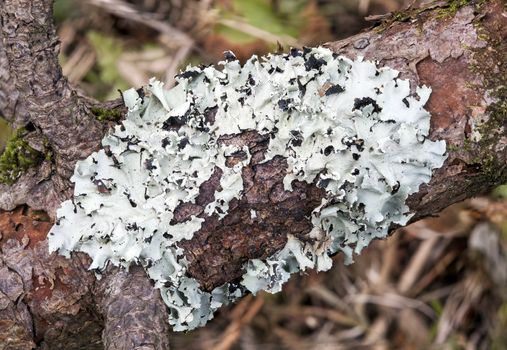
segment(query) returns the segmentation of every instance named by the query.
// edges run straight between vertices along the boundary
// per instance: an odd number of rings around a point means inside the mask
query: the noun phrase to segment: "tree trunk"
[[[57,57],[58,45],[52,18],[52,0],[0,0],[0,113],[16,127],[25,126],[24,140],[44,156],[12,184],[0,184],[0,238],[0,349],[29,349],[37,346],[42,349],[168,349],[167,312],[159,295],[141,269],[136,267],[127,272],[111,267],[100,281],[86,269],[91,260],[84,254],[76,254],[70,259],[48,254],[46,236],[58,205],[72,194],[72,185],[69,180],[77,160],[82,159],[98,148],[108,125],[97,120],[91,111],[98,103],[77,93],[62,76]],[[503,0],[497,0],[455,8],[451,5],[439,3],[378,18],[374,28],[345,40],[326,44],[331,50],[352,58],[362,56],[399,70],[402,78],[410,79],[412,88],[425,83],[434,90],[426,107],[432,115],[430,138],[446,140],[449,154],[444,166],[436,171],[430,183],[421,187],[408,201],[414,220],[434,214],[451,204],[487,191],[507,180],[507,16]],[[244,170],[245,197],[231,203],[229,213],[222,219],[208,219],[190,241],[183,242],[191,276],[196,278],[207,291],[226,282],[237,280],[243,274],[242,265],[249,259],[267,257],[284,247],[289,233],[302,238],[311,228],[308,216],[324,195],[314,184],[296,183],[293,192],[284,192],[282,183],[287,167],[285,159],[278,157],[259,165],[268,140],[253,131],[234,136],[228,141],[248,145],[253,161]],[[217,174],[200,188],[203,201],[215,192],[221,174]],[[204,209],[198,204],[181,211],[179,220]],[[250,219],[250,209],[255,209],[263,220],[263,227]],[[118,100],[105,105],[123,111]]]

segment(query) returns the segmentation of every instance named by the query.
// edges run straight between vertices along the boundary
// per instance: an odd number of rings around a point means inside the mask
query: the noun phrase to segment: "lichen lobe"
[[[247,292],[278,291],[291,274],[310,268],[327,271],[331,265],[330,253],[343,252],[348,262],[375,238],[385,237],[391,224],[404,224],[411,218],[404,200],[432,177],[432,170],[441,166],[445,159],[445,142],[428,140],[430,114],[423,108],[431,90],[421,86],[411,95],[408,81],[397,79],[398,72],[361,59],[352,61],[323,48],[316,48],[259,58],[254,56],[243,65],[229,55],[221,70],[211,67],[190,67],[178,76],[178,85],[170,90],[164,90],[161,82],[151,80],[142,97],[133,88],[123,94],[129,112],[125,120],[103,139],[103,149],[77,164],[72,180],[75,184],[74,199],[63,203],[57,214],[58,219],[49,236],[49,249],[68,256],[73,251],[84,251],[94,259],[90,267],[100,273],[108,263],[127,267],[132,263],[140,263],[154,281],[170,311],[170,322],[176,330],[191,329],[204,324],[213,316],[213,311]],[[317,185],[325,195],[309,216],[312,226],[304,241],[287,232],[284,248],[265,259],[254,258],[245,262],[242,280],[218,286],[208,293],[188,272],[188,264],[183,247],[209,220],[226,220],[231,205],[246,196],[243,173],[252,162],[265,163],[281,157],[286,160],[287,167],[283,182],[283,190],[291,192],[296,181]],[[233,135],[253,131],[270,138],[262,160],[247,145],[222,141]],[[213,195],[209,194],[203,203],[201,193],[218,171]],[[253,208],[248,214],[251,220],[259,220]],[[205,205],[202,211],[195,206],[198,202]],[[185,209],[178,209],[182,203],[189,203]],[[185,215],[183,222],[174,219]]]

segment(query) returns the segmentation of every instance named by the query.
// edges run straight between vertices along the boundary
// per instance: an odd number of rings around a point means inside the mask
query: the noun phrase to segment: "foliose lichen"
[[[127,118],[103,139],[103,148],[77,164],[72,180],[75,184],[74,198],[63,203],[57,214],[57,220],[49,235],[49,249],[68,256],[73,251],[87,252],[93,259],[90,269],[101,270],[109,263],[126,267],[133,263],[140,263],[154,281],[170,311],[170,322],[176,330],[188,330],[204,324],[213,316],[214,310],[249,291],[255,293],[260,290],[277,292],[292,273],[312,268],[322,271],[331,268],[331,254],[343,252],[348,262],[375,238],[386,237],[391,224],[405,225],[411,217],[405,199],[431,178],[432,170],[441,166],[445,159],[445,141],[429,141],[430,114],[423,108],[430,94],[429,87],[418,87],[412,95],[408,81],[397,79],[398,72],[361,59],[353,61],[322,47],[258,58],[254,56],[242,66],[229,52],[220,70],[213,67],[189,67],[177,77],[178,86],[165,91],[161,82],[151,80],[142,96],[133,88],[123,94],[128,110]],[[287,159],[288,167],[284,183],[285,189],[290,191],[294,180],[315,183],[326,191],[326,196],[312,214],[313,228],[306,243],[289,234],[284,249],[264,260],[254,258],[246,263],[240,285],[226,284],[209,292],[203,291],[197,281],[186,274],[188,263],[178,242],[191,239],[208,216],[226,217],[231,199],[243,197],[242,168],[251,161],[248,147],[237,147],[219,142],[222,136],[253,130],[271,136],[264,162],[281,155]],[[195,202],[201,185],[212,176],[215,168],[221,168],[220,187],[202,215],[177,223],[172,222],[175,210],[181,202]],[[232,166],[227,166],[225,157],[241,150],[247,156]]]

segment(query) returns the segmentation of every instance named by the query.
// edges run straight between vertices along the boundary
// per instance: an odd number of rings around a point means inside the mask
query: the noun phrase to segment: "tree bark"
[[[72,185],[69,180],[76,162],[98,148],[108,126],[97,121],[90,109],[98,103],[78,94],[62,75],[57,59],[57,39],[52,21],[51,0],[0,0],[0,112],[15,126],[30,125],[29,144],[36,146],[44,143],[52,155],[18,179],[13,185],[0,185],[0,207],[6,210],[0,214],[0,349],[28,349],[36,346],[43,349],[168,349],[167,313],[159,295],[140,268],[132,268],[129,273],[111,268],[99,282],[88,270],[89,257],[77,253],[69,260],[47,252],[46,235],[58,205],[72,194]],[[402,77],[410,80],[412,88],[421,84],[428,85],[434,90],[426,107],[432,115],[430,138],[447,140],[449,156],[444,166],[436,171],[430,183],[421,187],[408,201],[415,220],[434,214],[452,203],[483,193],[500,183],[507,182],[507,12],[502,0],[495,0],[485,4],[464,6],[454,13],[448,4],[441,3],[380,18],[373,29],[345,40],[326,44],[330,49],[351,58],[363,56],[400,71]],[[190,263],[189,274],[209,290],[226,282],[236,281],[243,273],[242,266],[248,259],[268,257],[284,246],[289,233],[304,239],[311,227],[308,216],[324,194],[314,184],[296,183],[293,192],[284,192],[282,183],[286,170],[286,160],[279,157],[260,165],[268,140],[253,131],[229,137],[225,142],[248,145],[253,161],[244,171],[245,196],[240,200],[231,202],[229,214],[222,219],[209,218],[191,240],[182,243]],[[196,204],[182,204],[176,213],[180,222],[190,215],[199,215],[219,185],[220,173],[216,174],[203,185]],[[250,209],[256,209],[259,220],[250,219]],[[34,210],[44,210],[49,216]]]

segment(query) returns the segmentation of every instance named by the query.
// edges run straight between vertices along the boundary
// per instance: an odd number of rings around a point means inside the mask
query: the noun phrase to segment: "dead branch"
[[[431,8],[406,10],[402,16],[383,17],[374,29],[342,41],[326,44],[332,50],[350,57],[364,56],[396,69],[415,86],[423,83],[432,87],[433,92],[427,107],[432,115],[430,138],[447,140],[449,156],[444,166],[435,173],[431,182],[408,199],[416,219],[436,213],[451,204],[487,191],[497,184],[507,181],[507,138],[505,96],[507,69],[507,18],[502,0],[495,0],[481,6],[470,5],[448,14],[445,4]],[[36,345],[43,349],[96,349],[102,346],[108,349],[164,349],[168,347],[165,319],[167,314],[160,297],[139,269],[133,268],[130,273],[113,270],[99,283],[86,269],[89,259],[79,253],[70,260],[47,253],[45,237],[51,223],[23,207],[0,214],[0,343],[7,349],[29,349]],[[34,147],[45,143],[52,155],[30,170],[11,185],[0,185],[0,207],[8,211],[25,204],[35,209],[41,209],[53,215],[60,202],[70,197],[72,185],[69,181],[75,162],[98,148],[106,127],[95,119],[89,108],[97,103],[81,96],[68,84],[57,61],[58,44],[52,20],[51,0],[0,0],[1,35],[0,48],[0,111],[16,126],[28,126]],[[242,276],[243,262],[253,258],[266,258],[284,246],[288,233],[302,238],[312,228],[307,216],[324,195],[314,184],[296,183],[293,192],[282,191],[287,162],[279,157],[260,165],[268,140],[256,133],[244,132],[228,141],[248,145],[253,161],[244,171],[245,197],[230,204],[230,213],[221,220],[210,217],[192,239],[183,243],[190,265],[189,272],[207,290]],[[213,194],[219,183],[219,173],[201,188],[202,203]],[[186,214],[203,212],[203,206],[199,202],[192,207],[182,208],[179,220],[184,220]],[[249,209],[255,209],[263,220],[262,227],[250,219]],[[26,226],[22,232],[15,228],[21,220]],[[129,334],[117,334],[118,327]]]

